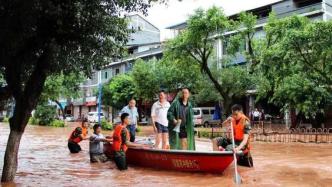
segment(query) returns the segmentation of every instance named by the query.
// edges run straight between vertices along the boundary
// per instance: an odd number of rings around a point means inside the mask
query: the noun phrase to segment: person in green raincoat
[[[175,99],[171,105],[168,111],[167,116],[169,122],[168,126],[169,132],[169,139],[170,149],[195,150],[194,130],[193,113],[192,105],[189,100],[190,96],[190,92],[188,88],[183,88],[181,92],[181,97]],[[175,129],[177,125],[180,125],[180,129],[178,133]]]

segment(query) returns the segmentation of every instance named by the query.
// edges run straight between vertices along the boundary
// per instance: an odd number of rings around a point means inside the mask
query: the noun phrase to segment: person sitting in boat
[[[193,117],[193,111],[191,102],[189,100],[190,96],[190,92],[188,88],[183,88],[181,92],[181,97],[175,99],[171,105],[168,111],[167,116],[169,124],[168,123],[170,149],[195,150],[194,130]]]
[[[90,162],[93,163],[97,162],[101,163],[106,162],[109,160],[107,156],[104,153],[104,142],[112,142],[112,139],[108,138],[105,138],[101,133],[101,127],[99,124],[95,124],[93,127],[94,132],[92,136],[90,136],[89,150],[90,156]]]
[[[113,133],[113,140],[112,149],[114,152],[114,159],[115,163],[119,170],[127,170],[126,153],[126,152],[128,148],[129,147],[148,148],[149,147],[143,144],[138,144],[130,142],[130,134],[127,128],[127,127],[130,123],[129,114],[127,113],[122,113],[120,119],[121,117],[121,124],[116,125],[116,126]]]
[[[250,140],[249,140],[251,128],[250,122],[249,118],[244,115],[242,111],[242,106],[237,104],[232,106],[232,116],[226,119],[223,123],[223,125],[230,125],[232,124],[234,132],[235,149],[233,149],[232,141],[231,141],[230,137],[226,138],[227,137],[220,137],[213,139],[213,149],[214,151],[221,150],[232,151],[241,153],[239,158],[238,161],[239,165],[242,165],[252,167],[252,159],[250,153]]]
[[[162,144],[162,149],[167,149],[168,139],[167,141],[168,131],[168,125],[167,114],[168,110],[170,107],[170,103],[166,100],[166,96],[164,91],[163,90],[159,92],[159,100],[155,102],[152,106],[151,113],[151,117],[154,130],[156,134],[156,137],[155,148],[159,149],[160,141]]]
[[[79,144],[82,140],[84,140],[88,139],[88,124],[86,119],[82,121],[82,126],[80,127],[76,127],[71,134],[68,140],[68,147],[71,153],[77,153],[81,151],[82,150]]]

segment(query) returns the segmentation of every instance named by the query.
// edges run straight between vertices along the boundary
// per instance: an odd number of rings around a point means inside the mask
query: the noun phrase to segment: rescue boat
[[[144,148],[129,148],[126,153],[127,159],[127,163],[130,165],[148,168],[152,168],[160,170],[169,170],[187,172],[193,172],[216,173],[221,173],[232,163],[233,159],[233,153],[230,151],[224,151],[220,152],[214,151],[208,151],[204,152],[200,151],[173,150],[150,149]],[[112,147],[110,143],[104,145],[105,153],[107,156],[112,157],[113,155]]]

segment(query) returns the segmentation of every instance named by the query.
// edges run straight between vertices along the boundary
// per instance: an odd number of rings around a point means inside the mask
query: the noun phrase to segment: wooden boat
[[[129,148],[127,152],[127,162],[129,165],[133,165],[137,166],[157,169],[162,170],[170,170],[188,172],[196,172],[217,173],[221,173],[232,163],[233,159],[233,155],[231,151],[217,152],[184,151],[182,150],[167,150],[153,149],[133,148]],[[111,144],[106,144],[104,145],[106,155],[112,157],[112,148]]]

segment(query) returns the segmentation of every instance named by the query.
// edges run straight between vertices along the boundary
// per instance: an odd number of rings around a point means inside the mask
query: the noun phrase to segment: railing
[[[251,131],[251,141],[274,142],[290,143],[291,142],[314,143],[332,143],[332,128],[299,128],[293,129],[295,128],[289,129],[285,128],[285,124],[284,126],[278,125],[278,127],[274,127],[273,128],[274,124],[265,124],[260,122],[255,125],[252,125],[253,127]],[[230,137],[230,133],[229,129],[223,128],[217,127],[219,128],[211,128],[211,130],[201,130],[197,132],[197,136],[200,137],[210,138],[210,139],[221,136],[226,137]]]

